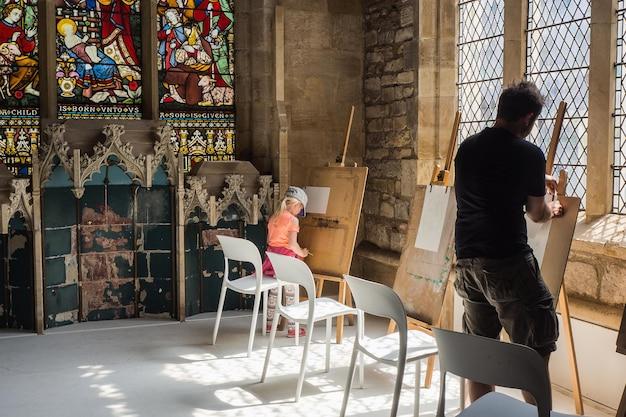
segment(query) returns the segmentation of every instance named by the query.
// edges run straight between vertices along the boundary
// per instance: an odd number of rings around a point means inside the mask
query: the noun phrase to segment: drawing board
[[[543,277],[556,303],[559,298],[559,294],[563,281],[571,245],[577,220],[580,203],[580,198],[574,197],[558,197],[564,209],[564,216],[545,223],[535,223],[526,216],[529,246],[532,248],[539,265]]]
[[[456,215],[456,202],[453,188],[434,185],[432,186],[418,186],[411,206],[411,214],[407,234],[407,241],[403,250],[393,287],[402,300],[408,316],[433,326],[437,323],[443,306],[444,298],[449,276],[453,266],[454,227]],[[437,227],[421,235],[418,243],[419,225],[426,225],[435,222],[441,222],[440,236],[436,235]],[[421,247],[416,247],[416,242],[421,246],[427,246],[436,249],[428,250]],[[431,243],[424,241],[426,236],[430,236]],[[432,207],[434,203],[439,203],[439,207]],[[426,210],[426,206],[434,208]]]
[[[324,196],[324,191],[316,190],[314,199],[320,198],[327,201],[325,213],[308,213],[300,222],[300,231],[298,235],[298,239],[300,246],[308,248],[313,255],[306,258],[305,261],[314,273],[340,277],[349,272],[355,244],[368,171],[367,167],[320,167],[309,169],[307,176],[307,182],[302,185],[308,189],[312,187],[329,189],[328,195]]]

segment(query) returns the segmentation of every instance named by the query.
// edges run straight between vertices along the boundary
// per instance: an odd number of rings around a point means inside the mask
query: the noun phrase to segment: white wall
[[[572,330],[574,337],[574,344],[577,355],[579,372],[583,396],[617,410],[626,381],[626,356],[616,353],[616,346],[617,332],[602,327],[578,320],[572,318]],[[559,314],[560,337],[557,343],[557,350],[552,356],[550,362],[550,370],[552,382],[571,390],[571,376],[568,359],[568,352],[561,319]],[[461,332],[463,308],[461,300],[455,292],[454,319],[454,329]]]

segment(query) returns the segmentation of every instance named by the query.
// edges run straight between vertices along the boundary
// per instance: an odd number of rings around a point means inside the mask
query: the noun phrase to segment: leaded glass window
[[[140,0],[85,0],[83,1],[57,1],[56,16],[56,36],[57,64],[56,73],[58,88],[58,119],[95,118],[136,119],[141,118],[141,33]]]
[[[458,79],[459,110],[462,114],[459,130],[459,140],[463,140],[469,136],[478,132],[495,120],[498,98],[502,87],[503,63],[504,0],[468,0],[459,2]]]
[[[20,0],[12,2],[0,1],[0,157],[15,176],[26,176],[30,174],[32,153],[37,151],[40,133],[39,98],[39,73],[37,0]]]
[[[618,4],[617,21],[617,42],[616,65],[616,91],[615,98],[616,102],[614,136],[613,189],[613,211],[622,214],[626,214],[626,67],[626,27],[625,23],[626,17],[626,0],[619,0]]]
[[[160,0],[157,7],[158,17],[157,23],[160,118],[175,127],[172,141],[177,149],[185,155],[185,169],[189,169],[193,163],[205,160],[234,160],[234,134],[235,130],[234,107],[234,30],[233,0]]]
[[[584,208],[586,184],[588,110],[589,86],[588,82],[590,37],[590,0],[530,0],[528,8],[527,52],[527,79],[534,81],[546,99],[546,104],[530,136],[529,140],[541,147],[543,151],[547,152],[554,124],[554,118],[560,101],[565,101],[568,105],[556,154],[554,172],[564,169],[568,172],[569,178],[568,193],[580,197]]]

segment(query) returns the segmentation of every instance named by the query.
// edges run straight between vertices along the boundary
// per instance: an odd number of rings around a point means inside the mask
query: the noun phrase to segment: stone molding
[[[13,189],[9,197],[9,204],[2,204],[2,223],[1,228],[3,234],[7,234],[10,219],[17,213],[21,213],[31,230],[33,230],[33,212],[32,195],[28,190],[30,183],[30,179],[12,179],[11,184]]]

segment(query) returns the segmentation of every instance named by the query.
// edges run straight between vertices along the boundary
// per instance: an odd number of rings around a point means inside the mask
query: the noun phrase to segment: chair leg
[[[421,360],[417,360],[415,368],[415,387],[414,410],[414,417],[419,417],[420,401],[420,396],[421,374]]]
[[[299,332],[300,327],[300,323],[296,321],[294,327],[295,334],[294,335],[295,346],[299,346],[299,340],[300,330]],[[299,285],[294,285],[294,303],[299,303]]]
[[[262,319],[262,334],[266,336],[267,330],[266,331],[267,316],[267,312],[268,296],[269,290],[263,292],[263,298]]]
[[[269,367],[269,363],[272,349],[274,341],[280,316],[280,314],[276,311],[273,318],[270,334],[270,338],[268,344],[268,346],[264,363],[261,380],[260,382],[263,383],[265,381],[267,373]]]
[[[405,362],[399,362],[397,369],[397,375],[394,390],[393,400],[391,410],[390,417],[396,417],[398,412],[399,402],[403,381]]]
[[[312,322],[307,328],[307,334],[306,334],[304,347],[300,371],[295,398],[295,402],[298,402],[300,398],[304,380],[306,371],[307,358],[313,331],[314,324]]]
[[[254,304],[253,308],[253,312],[250,331],[248,345],[247,356],[250,357],[252,351],[257,322],[259,310],[261,295],[259,291],[255,296]]]
[[[331,336],[332,322],[332,318],[327,318],[326,321],[326,349],[325,368],[325,372],[328,373],[330,368],[330,342]]]
[[[353,298],[352,299],[352,294],[349,287],[346,287],[346,304],[350,307],[354,307]],[[355,323],[355,316],[353,315],[348,315],[347,317],[348,325],[352,327]]]
[[[365,356],[362,352],[359,355],[359,383],[360,389],[364,389],[364,378]],[[360,309],[358,313],[357,326],[358,326],[357,337],[364,338],[364,312]]]
[[[356,343],[352,353],[351,359],[346,386],[344,391],[344,395],[342,403],[342,409],[341,407],[340,417],[345,417],[347,406],[352,384],[354,377],[356,361],[358,355],[363,355],[357,350]]]
[[[220,298],[218,304],[216,319],[214,325],[213,333],[212,338],[212,345],[215,345],[222,313],[225,299],[225,296],[227,291],[227,287],[224,282],[221,289]]]

